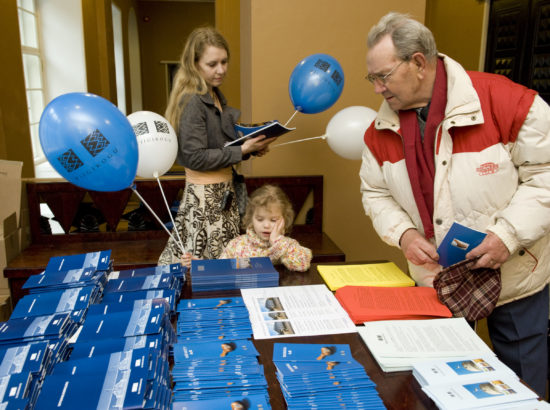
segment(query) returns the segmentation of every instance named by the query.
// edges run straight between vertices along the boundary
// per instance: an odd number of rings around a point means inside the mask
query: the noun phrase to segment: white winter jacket
[[[444,119],[438,128],[436,139],[434,191],[434,243],[437,247],[454,221],[484,232],[491,231],[502,240],[512,255],[501,267],[502,287],[499,305],[539,292],[550,280],[550,108],[537,94],[502,77],[484,73],[468,73],[455,61],[441,54],[447,74],[448,99]],[[413,195],[403,154],[398,115],[384,101],[375,120],[365,135],[365,145],[360,172],[362,199],[366,214],[372,219],[374,228],[385,242],[398,247],[401,236],[407,229],[414,228],[423,233],[422,223]],[[409,262],[410,275],[421,286],[431,286],[437,271],[432,272]],[[485,126],[493,129],[494,135],[483,131]]]

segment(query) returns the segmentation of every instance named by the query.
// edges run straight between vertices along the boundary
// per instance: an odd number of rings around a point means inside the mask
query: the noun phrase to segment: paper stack
[[[378,263],[355,265],[318,265],[317,269],[330,290],[334,291],[344,286],[374,286],[397,287],[415,286],[415,282],[392,262],[386,262],[384,263]]]
[[[192,260],[190,272],[192,292],[196,292],[216,290],[226,290],[250,288],[278,286],[279,278],[279,274],[268,257],[253,257],[249,258],[218,259],[206,260]]]
[[[249,317],[248,311],[241,297],[226,297],[224,298],[190,299],[183,299],[179,302],[177,310],[179,314],[177,324],[177,335],[178,341],[212,341],[242,339],[249,339],[252,334],[252,329]]]
[[[178,342],[174,347],[174,365],[172,371],[174,386],[174,396],[173,409],[234,408],[261,409],[270,408],[263,368],[257,360],[258,353],[250,339],[252,332],[247,310],[241,297],[225,298],[189,299],[181,300],[178,306],[179,315],[177,324]]]
[[[515,373],[494,356],[475,356],[424,361],[413,365],[413,374],[426,394],[442,409],[462,409],[491,407],[492,408],[531,406],[522,408],[540,408],[537,399],[537,395],[521,382]]]
[[[53,354],[51,350],[48,346],[48,342],[36,342],[22,345],[4,348],[0,348],[0,375],[2,386],[7,385],[6,393],[13,386],[15,381],[19,388],[11,391],[16,395],[9,393],[9,397],[0,397],[0,402],[8,402],[14,408],[26,408],[20,400],[22,400],[29,405],[35,403],[37,395],[39,394],[42,382],[46,374],[50,372],[53,365]],[[13,374],[14,378],[10,378]],[[15,398],[17,401],[13,402]]]
[[[123,409],[137,408],[144,409],[170,409],[170,401],[169,365],[162,357],[158,349],[148,348],[142,348],[70,360],[59,364],[55,367],[53,373],[46,378],[40,395],[36,403],[35,409],[51,409],[54,403],[56,409],[95,408],[100,409],[118,408]]]
[[[450,318],[444,319],[417,320],[413,321],[407,320],[396,320],[367,322],[362,326],[356,328],[383,371],[387,372],[412,370],[414,364],[427,359],[462,357],[471,355],[496,356],[491,350],[477,335],[464,318]]]
[[[76,269],[71,269],[64,271],[50,271],[46,270],[40,274],[30,276],[24,284],[22,288],[28,290],[29,294],[33,294],[58,290],[62,290],[87,286],[100,286],[102,290],[107,280],[107,275],[106,271],[99,271],[95,268],[80,268]]]
[[[84,320],[86,312],[91,304],[97,302],[101,295],[101,288],[98,286],[87,286],[83,287],[73,287],[69,289],[36,293],[25,296],[18,301],[9,319],[47,315],[57,313],[70,313],[71,317],[76,323],[80,323]]]
[[[175,342],[175,334],[170,321],[172,313],[168,302],[164,299],[136,299],[131,301],[95,304],[90,306],[85,320],[74,337],[75,341],[69,360],[55,366],[51,375],[47,376],[35,408],[47,409],[54,402],[61,409],[70,409],[82,406],[79,400],[85,395],[87,404],[91,408],[124,408],[169,409],[171,395],[169,369],[170,345]]]
[[[176,336],[170,321],[170,309],[167,301],[163,299],[154,299],[152,300],[136,300],[131,303],[116,303],[93,305],[89,309],[87,317],[80,329],[77,339],[77,343],[94,341],[106,338],[117,338],[160,334],[169,343],[174,343]]]
[[[102,250],[104,251],[91,252],[80,254],[59,256],[50,258],[45,270],[46,272],[65,271],[74,269],[91,268],[95,269],[97,271],[101,271],[108,272],[112,270],[111,250]]]
[[[443,304],[439,301],[435,289],[427,287],[386,287],[364,286],[345,286],[338,289],[335,293],[336,298],[347,312],[354,323],[358,324],[368,321],[402,319],[425,319],[441,317],[452,318],[452,312]]]
[[[71,313],[58,313],[49,315],[11,319],[6,322],[0,323],[0,350],[2,357],[2,385],[16,394],[0,397],[2,405],[6,404],[10,408],[26,408],[25,404],[32,409],[40,391],[44,377],[56,363],[66,360],[69,352],[67,340],[76,332],[77,325],[71,318]]]
[[[149,300],[162,298],[168,302],[171,312],[175,314],[175,307],[180,295],[185,279],[184,270],[181,264],[173,264],[169,265],[165,265],[128,270],[116,271],[111,272],[108,276],[108,281],[105,287],[102,303],[131,303],[136,300],[145,299]]]
[[[277,369],[277,375],[288,409],[337,408],[354,408],[385,409],[383,403],[376,390],[376,386],[368,376],[362,365],[353,359],[349,345],[342,345],[275,343],[273,349],[273,361]]]

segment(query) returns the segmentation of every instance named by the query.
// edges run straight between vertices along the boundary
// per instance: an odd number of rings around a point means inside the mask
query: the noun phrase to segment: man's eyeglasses
[[[378,82],[383,85],[385,85],[389,79],[390,79],[392,74],[396,71],[399,66],[405,62],[405,60],[403,60],[400,62],[391,69],[388,73],[384,75],[378,74],[368,74],[365,78],[370,82],[373,84],[376,82]]]

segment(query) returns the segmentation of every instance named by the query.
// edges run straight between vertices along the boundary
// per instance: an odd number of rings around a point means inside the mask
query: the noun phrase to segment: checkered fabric
[[[442,270],[435,278],[433,285],[437,292],[439,300],[449,308],[455,317],[463,317],[470,321],[473,321],[487,317],[495,307],[499,297],[501,289],[501,284],[500,269],[481,268],[477,269],[471,269],[476,260],[465,260]]]

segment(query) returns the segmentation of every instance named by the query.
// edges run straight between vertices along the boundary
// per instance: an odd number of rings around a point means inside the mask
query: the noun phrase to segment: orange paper
[[[345,286],[337,290],[335,294],[336,298],[348,313],[353,322],[357,324],[369,321],[382,320],[444,318],[452,317],[451,311],[438,300],[436,290],[430,287],[382,287],[360,286]]]

